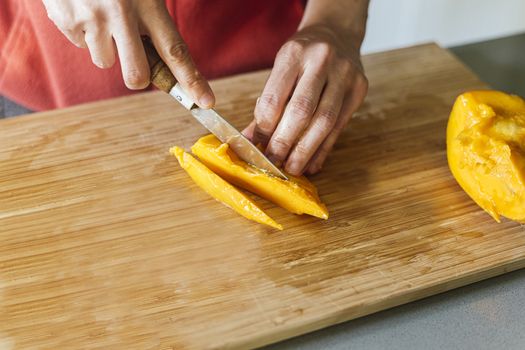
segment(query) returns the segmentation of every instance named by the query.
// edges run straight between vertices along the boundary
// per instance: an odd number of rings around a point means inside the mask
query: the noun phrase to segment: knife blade
[[[199,122],[222,142],[227,143],[230,147],[241,159],[254,166],[273,175],[288,180],[287,176],[281,171],[250,141],[240,132],[226,120],[222,117],[213,109],[205,109],[199,108],[177,82],[168,93],[189,110],[195,118]]]
[[[192,108],[191,112],[194,117],[223,143],[227,143],[234,152],[243,160],[264,171],[287,180],[287,176],[281,171],[252,143],[241,133],[230,124],[213,109]]]
[[[151,82],[158,88],[163,91],[168,93],[186,108],[190,111],[193,116],[199,122],[222,142],[227,143],[239,158],[256,167],[268,173],[286,180],[288,180],[287,176],[278,168],[251,142],[239,131],[213,109],[203,109],[197,106],[189,95],[182,88],[166,65],[162,60],[148,38],[143,38],[143,43],[147,56],[151,72]]]

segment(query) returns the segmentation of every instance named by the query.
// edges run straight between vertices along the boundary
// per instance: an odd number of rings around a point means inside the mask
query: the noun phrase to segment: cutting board
[[[328,221],[293,215],[263,200],[258,200],[269,214],[286,227],[282,233],[248,221],[209,197],[193,183],[167,151],[174,143],[187,148],[205,132],[180,105],[161,92],[154,92],[0,121],[0,349],[183,348],[242,348],[260,346],[428,296],[525,266],[525,228],[508,220],[498,224],[472,202],[453,179],[447,167],[445,143],[446,121],[455,97],[463,91],[486,87],[448,52],[432,44],[365,56],[364,61],[370,82],[370,95],[338,143],[322,173],[312,178],[331,213]],[[214,81],[219,110],[238,127],[246,125],[269,72],[265,71]]]

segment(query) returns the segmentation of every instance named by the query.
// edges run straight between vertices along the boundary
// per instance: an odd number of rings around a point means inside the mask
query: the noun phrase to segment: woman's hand
[[[125,85],[131,89],[141,89],[149,86],[150,72],[144,49],[140,35],[149,35],[153,43],[160,55],[184,89],[189,92],[200,107],[209,108],[213,106],[215,99],[211,89],[207,82],[198,71],[190,55],[187,47],[174,25],[163,0],[43,0],[49,17],[68,39],[78,47],[89,49],[93,63],[101,68],[109,68],[115,63],[115,49],[118,53]]]
[[[273,69],[255,108],[255,120],[244,132],[255,143],[267,144],[266,153],[269,158],[278,165],[284,165],[285,171],[298,176],[304,172],[315,173],[319,171],[338,137],[365,97],[368,85],[360,60],[360,40],[353,41],[351,37],[343,35],[324,25],[314,25],[298,31],[281,49],[277,55]]]

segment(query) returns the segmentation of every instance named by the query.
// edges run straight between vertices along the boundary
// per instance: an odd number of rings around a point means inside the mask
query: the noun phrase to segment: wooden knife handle
[[[157,52],[151,41],[149,37],[143,37],[142,40],[143,44],[147,57],[150,69],[151,75],[151,83],[159,89],[167,93],[169,93],[172,88],[177,82],[176,78],[173,75],[167,65],[163,62],[161,58]]]

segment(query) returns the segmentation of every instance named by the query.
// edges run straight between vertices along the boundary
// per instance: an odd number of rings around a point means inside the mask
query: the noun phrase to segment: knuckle
[[[284,44],[282,50],[283,53],[287,53],[291,55],[295,55],[298,54],[304,50],[304,44],[297,40],[290,40]]]
[[[316,126],[322,130],[324,132],[331,131],[329,130],[333,129],[337,121],[338,117],[338,115],[334,110],[330,109],[326,109],[319,112],[318,117],[316,121],[317,125]]]
[[[256,124],[259,131],[264,135],[270,135],[273,130],[273,125],[272,121],[266,118],[256,118]]]
[[[308,147],[303,143],[302,142],[298,142],[293,151],[301,156],[303,156],[308,155],[310,151]]]
[[[273,139],[272,142],[272,147],[276,155],[280,155],[284,153],[291,148],[291,144],[289,141],[284,138],[280,136],[279,136]]]
[[[258,100],[255,112],[255,118],[258,126],[266,131],[268,129],[269,119],[273,119],[277,113],[279,106],[279,98],[274,94],[263,94]]]
[[[72,29],[66,28],[60,29],[63,34],[71,38],[77,38],[78,36],[78,31]]]
[[[168,59],[176,63],[182,63],[188,61],[190,55],[189,54],[189,50],[187,46],[184,42],[180,41],[176,41],[178,42],[173,43],[168,47],[167,52]]]
[[[126,8],[129,2],[130,1],[124,0],[114,0],[113,2],[115,7],[121,9],[122,9]]]
[[[307,96],[303,95],[291,100],[289,108],[290,108],[290,112],[295,118],[302,119],[308,118],[312,114],[314,107],[313,99]]]
[[[202,86],[204,82],[204,80],[202,76],[198,73],[196,72],[191,74],[186,77],[186,82],[189,88],[192,89],[198,88]]]
[[[278,65],[282,68],[288,70],[293,67],[295,61],[296,62],[297,61],[295,57],[297,57],[296,56],[289,53],[290,52],[283,51],[278,54],[276,60],[276,65]]]
[[[113,0],[115,1],[108,2],[110,12],[113,14],[118,15],[122,15],[128,13],[130,9],[129,8],[129,1],[123,0]]]
[[[350,75],[352,71],[353,66],[351,62],[348,60],[341,60],[338,65],[340,67],[341,73],[342,75],[346,77]]]
[[[267,94],[262,94],[259,98],[257,106],[261,108],[266,110],[269,109],[274,110],[278,108],[279,103],[279,99],[277,95],[272,93],[265,93]]]
[[[318,55],[322,58],[331,58],[334,54],[334,50],[333,46],[326,42],[319,42],[314,47]]]
[[[291,40],[284,44],[278,52],[276,58],[276,64],[284,65],[287,67],[291,67],[297,60],[297,58],[301,56],[304,49],[303,44],[297,41]]]
[[[57,5],[52,6],[46,5],[47,16],[56,26],[62,30],[71,30],[77,27],[78,24],[73,13],[70,11],[63,11],[55,6]]]
[[[368,92],[368,85],[369,87],[368,79],[361,72],[357,75],[347,83],[347,87],[351,88],[353,96],[352,98],[356,101],[357,105],[355,108],[359,107],[359,106],[365,98]]]
[[[307,59],[315,66],[319,67],[320,71],[325,71],[332,66],[338,62],[335,59],[335,52],[333,48],[330,44],[323,42],[319,42],[321,43],[317,43],[309,49],[309,54]]]
[[[85,25],[92,25],[100,22],[103,18],[102,11],[98,10],[93,10],[91,11],[84,11],[79,17],[79,18],[84,24]]]

